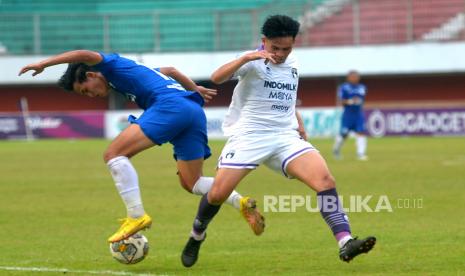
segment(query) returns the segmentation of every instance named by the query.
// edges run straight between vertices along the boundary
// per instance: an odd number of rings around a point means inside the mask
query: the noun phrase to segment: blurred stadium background
[[[217,67],[241,51],[256,48],[260,42],[260,25],[268,15],[278,13],[290,14],[302,23],[301,33],[297,40],[295,52],[300,60],[300,74],[299,105],[305,118],[306,126],[312,137],[331,137],[337,132],[340,112],[335,106],[335,90],[349,69],[359,70],[368,89],[367,104],[368,126],[371,136],[400,135],[465,135],[465,129],[465,60],[462,55],[465,51],[465,0],[459,0],[232,0],[217,1],[211,0],[134,1],[124,0],[70,0],[64,1],[42,0],[1,0],[0,5],[0,126],[0,138],[24,138],[25,124],[29,124],[33,135],[37,137],[112,137],[125,126],[124,117],[135,107],[116,95],[108,99],[90,99],[61,91],[54,85],[66,66],[50,68],[36,78],[28,76],[19,78],[17,74],[21,66],[48,56],[72,49],[86,49],[109,52],[118,52],[152,66],[174,66],[204,85],[208,85],[209,74]],[[211,137],[221,137],[221,118],[230,99],[234,82],[218,86],[220,93],[207,107]],[[19,115],[21,98],[26,99],[31,115],[25,120]]]

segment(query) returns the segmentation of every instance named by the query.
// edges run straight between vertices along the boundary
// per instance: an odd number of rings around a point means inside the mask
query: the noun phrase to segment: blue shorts
[[[150,107],[137,119],[131,115],[128,119],[130,123],[135,123],[139,125],[146,136],[156,144],[161,145],[169,141],[173,145],[174,159],[187,161],[202,158],[206,159],[212,155],[208,144],[206,116],[200,104],[191,98],[185,97],[175,97],[173,98],[164,98],[160,99]]]
[[[340,133],[342,136],[346,136],[351,131],[358,132],[356,133],[361,133],[365,132],[365,123],[364,114],[362,113],[355,113],[344,112],[342,116],[342,119]]]

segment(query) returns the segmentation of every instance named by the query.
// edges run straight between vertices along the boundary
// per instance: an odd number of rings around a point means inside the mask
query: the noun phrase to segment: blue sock
[[[207,197],[208,193],[204,195],[203,195],[201,199],[196,217],[193,224],[193,230],[194,234],[203,236],[203,234],[206,230],[207,227],[210,222],[220,209],[221,205],[213,205],[209,203]]]
[[[340,204],[337,192],[335,188],[331,189],[327,190],[317,193],[318,199],[318,203],[322,217],[323,217],[328,225],[331,229],[334,235],[338,241],[346,235],[340,235],[346,232],[349,236],[351,232],[347,216],[343,210],[343,208]]]

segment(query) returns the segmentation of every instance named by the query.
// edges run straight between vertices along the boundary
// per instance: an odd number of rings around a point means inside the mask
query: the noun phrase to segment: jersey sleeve
[[[365,97],[367,93],[367,87],[364,85],[362,85],[363,93],[363,97]]]
[[[347,93],[344,93],[344,85],[340,85],[338,88],[337,94],[337,98],[340,100],[348,99],[347,98]]]
[[[233,78],[241,78],[245,76],[253,67],[253,61],[250,61],[243,65],[233,74]],[[236,56],[236,59],[241,57],[253,51],[246,51],[248,52],[244,52]]]
[[[115,53],[110,54],[100,53],[102,52],[98,53],[102,56],[102,61],[99,63],[93,66],[93,67],[102,72],[106,72],[110,71],[116,67],[120,58],[120,56],[119,55]]]

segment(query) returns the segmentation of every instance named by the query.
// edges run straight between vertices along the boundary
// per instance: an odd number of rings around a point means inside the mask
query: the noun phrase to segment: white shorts
[[[218,161],[218,168],[249,169],[256,169],[259,165],[264,164],[271,169],[289,178],[286,171],[287,166],[292,160],[305,153],[311,151],[317,151],[310,143],[302,139],[297,132],[275,133],[260,133],[248,134],[240,136],[234,136],[229,139],[223,149]]]

